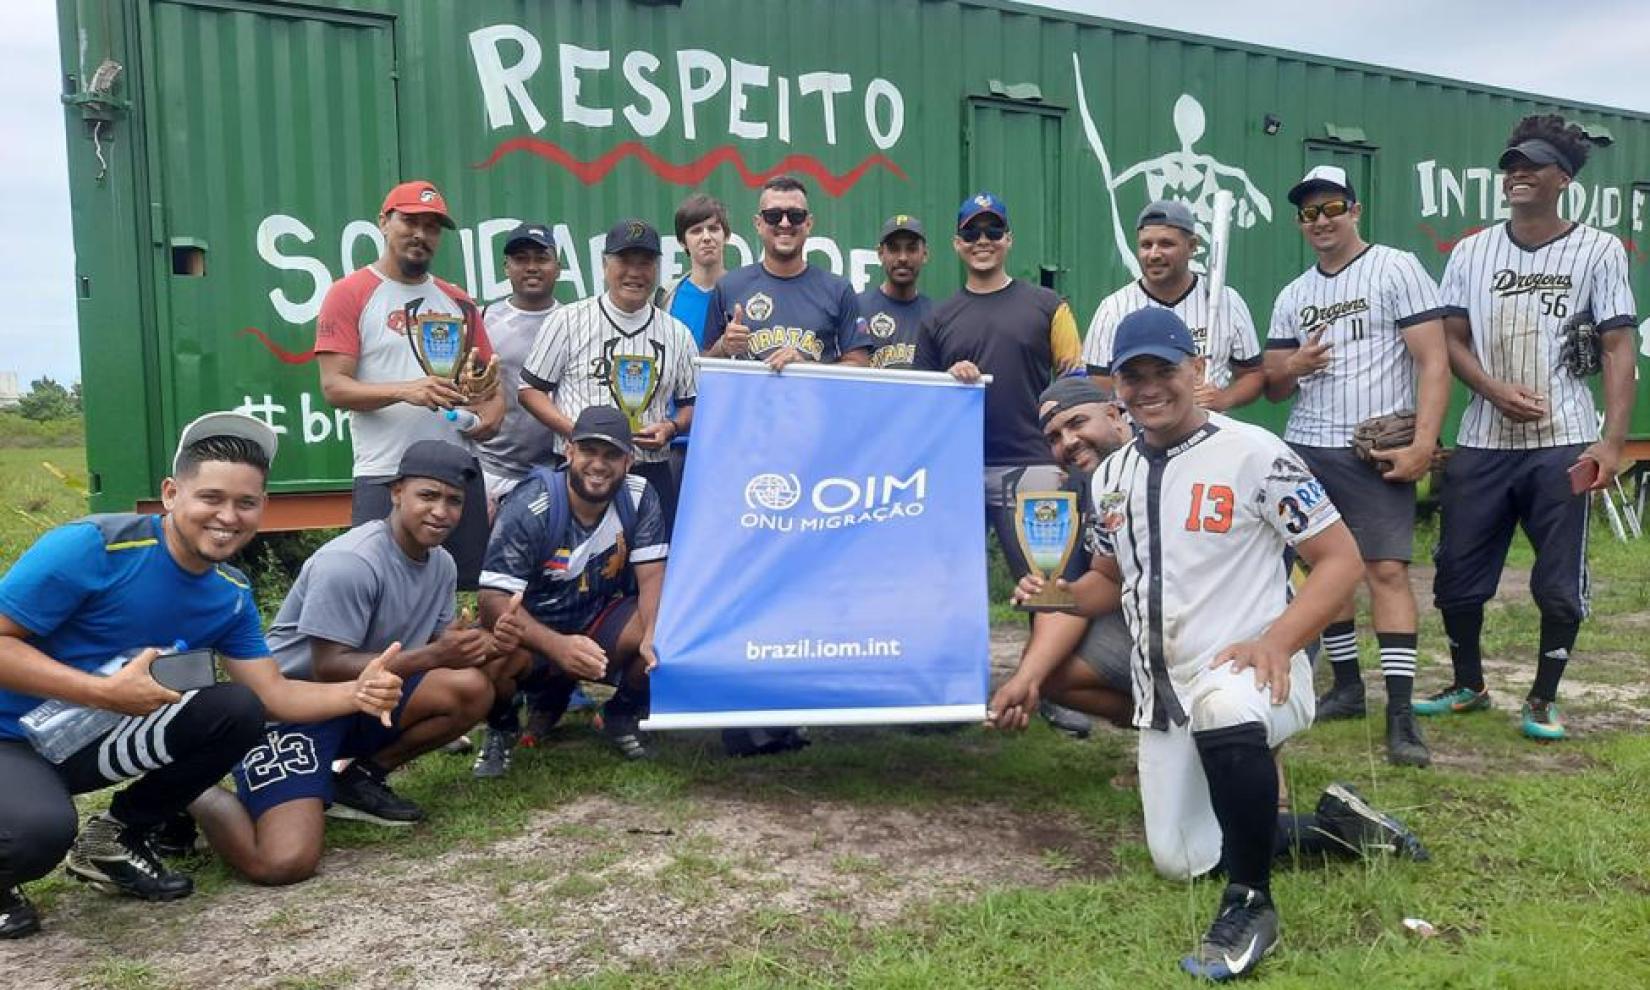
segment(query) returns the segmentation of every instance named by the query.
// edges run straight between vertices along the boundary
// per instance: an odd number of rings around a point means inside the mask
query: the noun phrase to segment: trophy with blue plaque
[[[659,383],[658,364],[653,356],[614,355],[610,380],[610,390],[618,406],[628,419],[632,432],[639,432],[643,427],[642,417],[653,398]]]
[[[1070,609],[1076,602],[1070,592],[1056,585],[1056,580],[1063,574],[1080,534],[1078,495],[1068,491],[1021,492],[1016,495],[1013,523],[1021,552],[1034,572],[1046,582],[1043,591],[1022,601],[1018,607],[1026,611],[1057,611]]]

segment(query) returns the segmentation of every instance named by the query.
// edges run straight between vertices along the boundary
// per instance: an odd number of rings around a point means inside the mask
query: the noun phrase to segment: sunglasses
[[[982,236],[992,242],[999,242],[1007,235],[1007,228],[999,225],[989,225],[977,227],[972,226],[962,228],[957,232],[957,236],[966,243],[972,244],[978,241]]]
[[[769,208],[758,211],[760,218],[767,224],[771,226],[779,226],[782,220],[788,220],[792,226],[801,226],[810,216],[808,209],[798,208]]]
[[[1344,198],[1325,202],[1321,204],[1302,207],[1297,210],[1297,217],[1301,223],[1310,223],[1315,221],[1321,216],[1328,219],[1333,219],[1348,213],[1352,207],[1352,203]]]

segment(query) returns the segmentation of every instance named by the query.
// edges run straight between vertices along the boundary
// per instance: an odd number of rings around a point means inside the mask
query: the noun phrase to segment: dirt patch
[[[1105,848],[1074,819],[1045,813],[1032,817],[990,804],[922,810],[862,808],[828,801],[774,805],[718,798],[660,810],[593,795],[537,816],[520,835],[488,846],[416,861],[373,849],[328,853],[320,876],[299,887],[265,890],[237,884],[210,897],[163,906],[110,901],[77,889],[48,914],[46,935],[0,948],[0,970],[30,974],[33,986],[87,986],[87,960],[112,957],[143,962],[160,986],[273,986],[284,980],[325,978],[327,986],[454,988],[513,987],[629,966],[711,959],[778,927],[824,916],[855,927],[888,922],[919,903],[968,896],[1001,884],[1044,886],[1107,874],[1113,869]],[[397,952],[396,941],[416,938],[416,951]]]

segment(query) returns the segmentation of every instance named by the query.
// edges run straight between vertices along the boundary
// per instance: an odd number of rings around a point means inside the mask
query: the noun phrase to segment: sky
[[[1342,0],[1334,4],[1254,0],[1180,0],[1033,0],[1041,5],[1216,37],[1406,69],[1579,101],[1650,112],[1650,73],[1645,65],[1650,40],[1650,4],[1639,0],[1455,0]],[[73,286],[73,262],[54,5],[50,0],[6,0],[6,28],[0,38],[0,177],[0,296],[11,315],[0,322],[0,371],[17,371],[22,387],[44,374],[66,383],[80,378]]]

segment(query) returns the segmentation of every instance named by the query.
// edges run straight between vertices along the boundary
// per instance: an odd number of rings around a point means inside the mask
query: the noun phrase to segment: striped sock
[[[1357,640],[1354,621],[1349,620],[1331,623],[1322,632],[1321,640],[1331,662],[1334,676],[1334,685],[1338,687],[1359,681]]]
[[[1389,709],[1410,706],[1416,662],[1417,633],[1378,632],[1376,634],[1387,693]]]

